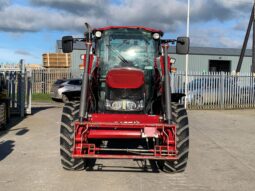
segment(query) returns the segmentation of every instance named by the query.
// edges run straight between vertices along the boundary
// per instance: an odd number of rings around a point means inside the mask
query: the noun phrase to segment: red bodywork
[[[108,73],[106,77],[106,82],[107,86],[111,88],[122,89],[136,89],[141,87],[144,83],[144,75],[143,71],[138,69],[132,68],[114,68],[116,69],[111,69]]]
[[[176,160],[176,153],[177,155],[175,138],[176,136],[176,126],[163,123],[161,117],[157,116],[153,116],[141,114],[92,114],[87,122],[82,123],[76,122],[75,127],[75,146],[73,152],[73,158],[114,158],[125,159],[123,158],[132,159],[144,159],[167,160]],[[153,149],[144,150],[134,149],[136,150],[128,149],[100,148],[94,144],[90,144],[88,140],[95,139],[146,139],[146,138],[150,139],[157,138],[163,140],[161,144],[156,145]],[[130,153],[125,155],[121,154],[105,154],[101,152],[108,152],[106,151],[115,152],[113,151],[119,152],[124,151]],[[137,154],[130,154],[132,152]]]
[[[108,26],[106,27],[94,29],[94,31],[104,31],[114,29],[140,29],[150,32],[154,33],[158,33],[162,36],[163,36],[163,32],[160,30],[155,29],[142,26]]]
[[[162,116],[157,115],[135,114],[119,114],[95,113],[89,115],[87,121],[75,123],[75,135],[74,146],[72,156],[75,158],[98,158],[121,159],[140,159],[163,160],[177,160],[176,137],[176,124],[166,124]],[[111,88],[119,88],[134,89],[142,87],[144,84],[144,72],[138,69],[118,68],[108,72],[106,79],[106,85]],[[95,144],[95,140],[115,140],[113,139],[124,140],[146,140],[155,141],[154,148],[147,149],[115,148],[102,147]],[[124,28],[129,29],[140,29],[154,33],[156,32],[163,35],[162,31],[139,26],[109,26],[109,27],[94,29],[94,31],[101,31]],[[164,72],[164,62],[163,57],[159,57],[159,65],[157,64],[155,58],[155,70],[163,76]],[[161,82],[160,77],[158,74],[156,78],[157,89],[163,89]],[[91,56],[90,60],[89,73],[93,73],[95,71],[91,71],[93,59]],[[167,61],[170,69],[170,57]],[[96,74],[92,74],[92,76],[96,76]],[[98,61],[96,65],[98,68]]]

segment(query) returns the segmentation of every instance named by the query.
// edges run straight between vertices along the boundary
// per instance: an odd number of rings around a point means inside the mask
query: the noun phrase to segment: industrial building
[[[84,42],[75,42],[73,46],[73,52],[71,54],[71,65],[70,63],[72,71],[76,71],[75,72],[80,70],[79,65],[82,64],[81,55],[84,55],[85,53],[86,47]],[[62,51],[62,41],[60,40],[57,41],[56,49],[56,53],[61,53]]]
[[[220,48],[198,47],[191,47],[190,49],[189,64],[189,71],[194,72],[235,72],[239,59],[241,50],[239,49],[227,48]],[[252,50],[247,50],[244,58],[242,67],[241,72],[249,73],[251,71],[252,59]],[[173,56],[172,57],[176,58],[176,66],[179,71],[185,71],[185,56],[175,54],[175,52],[174,48],[171,48],[169,53]]]
[[[236,69],[240,55],[241,49],[225,48],[220,48],[198,47],[190,47],[189,66],[189,71],[192,72],[234,72]],[[71,68],[75,71],[79,70],[79,66],[82,62],[80,56],[85,53],[85,46],[84,42],[75,42],[74,45],[74,50],[71,54]],[[169,50],[169,54],[174,58],[176,58],[176,66],[179,71],[185,71],[185,56],[181,55],[177,55],[173,46]],[[252,50],[247,50],[244,58],[242,67],[241,72],[249,73],[251,71],[252,59]],[[62,50],[61,40],[57,40],[56,52],[60,53]]]

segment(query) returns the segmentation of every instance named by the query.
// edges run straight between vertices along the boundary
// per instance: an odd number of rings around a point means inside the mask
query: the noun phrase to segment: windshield
[[[155,56],[157,52],[156,44],[153,38],[151,33],[143,30],[125,29],[114,29],[105,31],[102,37],[99,41],[98,46],[98,52],[100,59],[101,75],[105,76],[108,71],[112,68],[123,67],[133,67],[138,68],[144,70],[153,69],[154,61]]]

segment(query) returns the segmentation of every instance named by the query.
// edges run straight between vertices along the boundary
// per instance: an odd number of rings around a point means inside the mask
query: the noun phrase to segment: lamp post
[[[187,102],[188,86],[188,77],[189,61],[189,53],[188,55],[187,53],[186,57],[185,61],[186,59],[185,74],[185,96],[186,94],[185,101],[185,108],[187,108]],[[187,15],[187,37],[191,36],[190,35],[190,0],[188,0]]]
[[[255,10],[254,6],[255,8],[255,0],[254,0],[253,11],[253,16],[252,14],[253,20],[253,34],[252,49],[252,63],[251,72],[253,75],[254,78],[255,76],[255,13],[254,8]]]

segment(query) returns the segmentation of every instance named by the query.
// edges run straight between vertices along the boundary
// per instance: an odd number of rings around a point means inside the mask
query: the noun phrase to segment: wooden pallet
[[[46,53],[48,54],[43,54],[43,66],[46,68],[70,68],[71,64],[71,54],[57,53]]]

